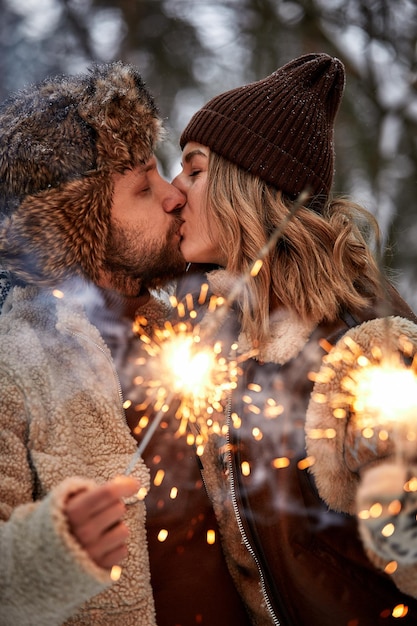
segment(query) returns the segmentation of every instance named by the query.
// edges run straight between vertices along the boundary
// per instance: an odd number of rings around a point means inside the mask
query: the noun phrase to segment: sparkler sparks
[[[411,367],[407,367],[400,357],[393,354],[384,355],[376,351],[372,360],[363,355],[359,354],[356,360],[357,367],[350,370],[349,375],[342,380],[342,387],[346,393],[349,403],[364,437],[369,438],[373,436],[375,429],[379,431],[379,439],[387,438],[388,432],[401,430],[409,441],[416,439],[417,414],[417,361],[414,357]]]
[[[173,324],[167,321],[162,329],[155,329],[151,338],[143,329],[144,319],[138,319],[134,328],[142,342],[145,355],[137,360],[137,366],[146,365],[146,379],[138,377],[136,383],[141,386],[146,385],[147,398],[140,408],[150,408],[157,411],[125,473],[129,474],[170,407],[176,405],[175,416],[179,423],[176,436],[184,435],[188,426],[193,434],[187,437],[187,443],[196,445],[197,453],[201,455],[210,432],[221,432],[221,426],[215,418],[215,413],[223,413],[222,401],[226,393],[236,386],[239,360],[232,355],[237,346],[231,346],[232,354],[224,357],[222,341],[216,341],[213,345],[202,342],[199,326],[183,321]],[[188,294],[189,317],[193,319],[192,297]],[[207,293],[205,284],[200,291],[199,302],[202,303]],[[181,316],[186,316],[184,307],[174,301]],[[210,307],[213,311],[217,304],[210,301]],[[143,430],[139,424],[137,432]],[[219,299],[220,305],[224,301]]]
[[[315,393],[312,398],[318,403],[330,403],[335,418],[344,419],[350,415],[363,440],[369,440],[376,436],[381,442],[393,437],[397,439],[397,446],[404,448],[404,443],[417,441],[417,355],[411,342],[404,336],[395,337],[388,335],[390,331],[389,324],[386,328],[387,340],[380,345],[374,344],[369,354],[365,354],[361,346],[348,336],[344,338],[341,347],[334,349],[327,345],[329,353],[323,360],[324,366],[318,374],[310,374],[313,381],[321,383],[331,383],[340,368],[346,370],[335,391],[328,394]],[[313,431],[310,436],[316,436]]]
[[[359,369],[352,371],[350,377],[345,380],[345,387],[348,392],[352,391],[352,407],[356,416],[360,417],[361,425],[364,436],[372,430],[375,425],[391,428],[401,425],[408,429],[408,436],[415,438],[415,432],[411,436],[411,429],[415,429],[417,417],[417,376],[413,370],[391,360],[375,365],[368,362]]]

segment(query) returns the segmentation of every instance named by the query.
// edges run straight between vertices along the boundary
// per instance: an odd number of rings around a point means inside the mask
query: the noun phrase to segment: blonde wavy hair
[[[242,329],[259,345],[268,338],[270,312],[276,308],[285,307],[297,313],[303,320],[315,323],[334,320],[343,308],[353,313],[370,305],[374,296],[382,296],[383,290],[379,268],[370,248],[371,235],[379,243],[379,228],[374,218],[368,211],[344,198],[330,200],[321,213],[300,205],[289,219],[292,202],[281,193],[256,176],[249,173],[211,151],[209,160],[206,205],[209,220],[220,225],[216,240],[227,262],[225,269],[233,275],[238,276],[247,271],[275,230],[286,222],[277,244],[265,259],[259,274],[249,279],[239,301]]]

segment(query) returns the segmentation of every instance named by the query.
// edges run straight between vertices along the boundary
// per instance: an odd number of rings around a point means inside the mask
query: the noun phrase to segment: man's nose
[[[185,205],[186,201],[186,197],[181,190],[177,188],[174,184],[166,183],[170,186],[169,192],[163,206],[165,212],[172,212],[181,209]]]

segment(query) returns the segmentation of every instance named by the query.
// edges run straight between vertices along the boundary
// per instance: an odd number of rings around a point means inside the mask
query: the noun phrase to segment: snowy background
[[[384,241],[384,265],[389,268],[402,295],[417,309],[417,3],[413,0],[122,0],[0,0],[0,96],[3,100],[11,91],[55,73],[82,71],[94,61],[124,60],[137,65],[157,99],[169,132],[169,141],[157,152],[164,174],[170,178],[178,172],[180,159],[178,141],[181,130],[195,110],[210,97],[226,89],[261,78],[299,54],[314,51],[323,51],[340,58],[347,68],[347,88],[337,122],[335,192],[352,196],[376,216],[382,229]]]

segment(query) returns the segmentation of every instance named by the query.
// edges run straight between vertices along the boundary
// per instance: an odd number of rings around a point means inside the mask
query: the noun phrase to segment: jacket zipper
[[[232,496],[232,503],[238,526],[244,545],[252,557],[258,570],[261,586],[262,594],[264,598],[267,609],[275,626],[281,626],[280,622],[275,614],[269,597],[266,590],[264,575],[258,558],[255,551],[249,541],[245,532],[242,521],[236,497],[235,482],[233,471],[230,435],[231,419],[231,396],[229,395],[226,411],[227,437],[226,436],[228,453],[227,453],[231,498]]]

